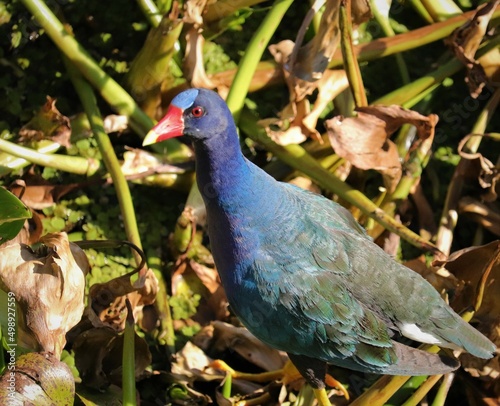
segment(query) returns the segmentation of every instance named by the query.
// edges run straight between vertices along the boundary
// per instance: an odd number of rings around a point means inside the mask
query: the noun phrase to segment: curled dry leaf
[[[203,49],[204,39],[201,28],[197,26],[193,26],[186,35],[186,47],[183,70],[187,79],[193,87],[201,87],[209,89],[213,89],[217,86],[208,76],[205,70],[203,56]]]
[[[209,0],[188,0],[184,6],[185,11],[183,19],[185,23],[201,26],[203,23],[203,19],[202,15],[207,4]]]
[[[308,44],[302,46],[302,40],[314,14],[318,11],[320,2],[316,1],[306,17],[299,31],[296,42],[287,67],[293,78],[297,78],[307,82],[312,82],[321,78],[329,63],[337,47],[340,40],[339,29],[339,20],[340,0],[328,0],[326,4],[325,8],[322,14],[318,32]],[[298,101],[302,98],[299,92],[296,93],[299,95]]]
[[[378,171],[383,175],[385,187],[391,192],[394,190],[402,175],[402,168],[396,145],[389,139],[390,135],[404,124],[410,124],[415,126],[419,141],[432,141],[434,134],[434,130],[438,120],[437,115],[424,116],[414,111],[408,110],[395,105],[392,106],[375,106],[361,107],[357,109],[357,117],[346,117],[338,116],[325,122],[329,138],[333,148],[338,155],[348,160],[355,166],[363,170],[373,169]]]
[[[268,47],[275,59],[283,68],[283,73],[290,92],[290,103],[278,114],[278,118],[270,118],[262,120],[258,123],[265,128],[269,136],[276,142],[282,145],[301,143],[310,137],[322,143],[321,136],[316,129],[318,118],[326,107],[334,98],[348,87],[348,83],[345,71],[341,70],[328,70],[319,76],[319,80],[308,82],[295,78],[285,67],[293,49],[293,42],[286,40]],[[305,96],[311,93],[318,88],[318,94],[312,108]]]
[[[474,57],[477,50],[486,32],[490,20],[496,8],[500,2],[500,0],[493,0],[481,6],[472,19],[454,31],[447,41],[448,44],[452,49],[458,59],[465,65],[467,72],[466,80],[472,97],[478,97],[486,83],[487,79],[485,72],[482,66]]]
[[[82,183],[64,184],[59,185],[51,183],[39,176],[29,172],[24,178],[24,180],[18,179],[13,182],[9,187],[10,191],[21,199],[30,209],[41,210],[51,206],[66,194],[74,190],[82,187]]]
[[[31,120],[20,129],[19,133],[21,141],[27,141],[31,140],[38,141],[44,139],[49,139],[63,146],[68,147],[70,146],[71,127],[69,118],[61,114],[55,106],[57,100],[47,96],[47,101]]]
[[[451,303],[455,310],[468,309],[476,299],[478,286],[483,275],[485,268],[496,254],[499,247],[500,241],[494,241],[486,245],[469,247],[455,252],[445,261],[434,261],[433,265],[442,266],[452,273],[456,278],[465,282],[464,290]],[[481,306],[475,314],[473,321],[477,322],[477,328],[498,346],[500,345],[500,263],[494,263],[485,286]],[[463,366],[475,375],[489,376],[493,379],[497,378],[500,374],[498,355],[490,360],[482,360],[464,353],[461,358]]]
[[[97,327],[109,327],[117,331],[123,331],[127,318],[126,299],[130,301],[131,305],[134,310],[134,318],[137,319],[143,306],[154,303],[159,288],[158,281],[152,270],[148,269],[144,277],[138,279],[136,283],[132,284],[130,278],[136,271],[127,274],[113,279],[104,283],[96,283],[90,287],[88,298],[88,306],[85,312],[91,322]]]
[[[75,354],[75,363],[83,382],[88,386],[100,390],[104,389],[111,384],[121,384],[122,380],[122,364],[124,335],[105,327],[101,328],[93,328],[85,331],[76,337],[72,348]],[[152,357],[148,345],[144,339],[135,334],[134,346],[135,350],[135,376],[140,377],[144,372],[147,366],[151,364]]]
[[[454,297],[460,295],[462,290],[464,287],[464,282],[458,279],[452,274],[446,271],[444,272],[436,267],[427,265],[424,255],[419,257],[405,262],[404,265],[416,272],[426,279],[438,292],[447,294]]]
[[[250,333],[246,328],[233,326],[233,325],[219,321],[214,321],[211,325],[206,327],[194,337],[193,342],[207,353],[212,354],[220,354],[228,350],[237,352],[243,358],[266,371],[271,371],[281,369],[284,365],[287,358],[285,354],[278,351],[270,347],[263,343]]]
[[[123,173],[128,179],[140,184],[161,186],[166,188],[171,187],[186,190],[189,183],[191,185],[192,173],[186,173],[186,170],[166,162],[165,157],[157,154],[153,154],[147,151],[139,149],[132,149],[125,152],[123,156],[124,159],[121,168]]]
[[[488,202],[492,202],[498,199],[496,188],[500,175],[499,167],[496,166],[488,159],[479,152],[473,153],[465,151],[465,147],[468,141],[473,137],[488,137],[489,134],[476,135],[474,134],[469,134],[460,141],[458,148],[458,152],[462,158],[472,161],[477,163],[479,168],[477,172],[470,173],[467,175],[477,177],[479,184],[483,189],[487,189],[487,192],[480,197]]]
[[[486,229],[495,235],[500,236],[500,206],[495,202],[485,203],[479,200],[469,196],[461,198],[458,205],[459,213],[464,214],[470,217]]]
[[[75,385],[72,373],[68,366],[57,358],[60,358],[50,353],[33,353],[20,355],[16,361],[14,370],[6,370],[0,378],[0,404],[5,405],[26,405],[43,406],[47,405],[62,406],[73,404],[75,393]]]
[[[84,309],[85,276],[89,270],[89,264],[85,253],[75,244],[69,242],[66,233],[55,233],[44,236],[40,241],[44,246],[35,252],[29,247],[23,244],[15,244],[0,248],[0,288],[7,292],[13,292],[25,318],[18,326],[19,330],[18,340],[20,345],[33,349],[40,348],[44,351],[53,353],[58,359],[66,342],[65,334],[81,320]]]

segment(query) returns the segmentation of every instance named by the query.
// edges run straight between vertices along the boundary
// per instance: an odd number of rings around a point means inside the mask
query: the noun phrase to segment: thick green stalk
[[[387,37],[378,39],[365,44],[361,44],[353,48],[359,62],[369,61],[406,51],[446,38],[457,28],[469,21],[476,14],[475,10],[452,18],[448,20],[430,25],[391,37]],[[343,62],[340,52],[334,55],[328,66],[331,68],[342,66]],[[496,19],[500,17],[500,6],[498,6],[493,13],[492,20]]]
[[[251,81],[262,55],[266,48],[268,43],[281,21],[285,13],[294,0],[275,0],[274,4],[257,30],[250,41],[241,60],[226,101],[229,108],[237,122],[247,94]]]
[[[421,0],[409,0],[409,2],[413,7],[428,24],[432,24],[434,21],[432,17],[422,3]]]
[[[339,18],[341,37],[341,49],[344,62],[344,67],[355,103],[356,107],[364,107],[368,105],[367,99],[361,74],[358,62],[353,52],[352,33],[351,8],[351,0],[342,0],[340,6]]]
[[[432,404],[432,406],[445,406],[447,396],[452,383],[455,377],[455,373],[452,373],[445,375],[443,380],[438,389],[436,395]]]
[[[402,404],[402,406],[415,406],[419,405],[422,400],[435,385],[444,375],[433,375],[428,378],[412,395],[409,399]]]
[[[402,105],[408,104],[409,100],[417,97],[431,87],[441,83],[445,79],[461,70],[463,67],[463,63],[454,58],[427,75],[420,78],[370,103],[374,105],[378,104],[387,105],[393,104]],[[476,59],[491,51],[495,51],[500,42],[500,36],[486,43],[480,48],[476,54]]]
[[[90,83],[95,87],[112,108],[120,114],[128,116],[131,120],[130,124],[139,135],[144,136],[150,129],[153,125],[153,121],[142,111],[131,96],[112,78],[103,71],[88,53],[65,28],[61,22],[47,6],[43,0],[21,0],[25,7],[29,10],[52,40],[61,51]],[[170,153],[177,153],[189,156],[189,149],[177,140],[168,140],[164,142]]]
[[[383,405],[393,396],[395,392],[409,380],[411,376],[391,376],[385,375],[379,379],[366,391],[349,405],[352,406],[379,406]]]
[[[372,11],[374,17],[382,29],[386,37],[393,37],[396,35],[391,25],[390,25],[388,12],[389,6],[385,9],[380,6],[381,2],[384,6],[388,2],[385,0],[370,0],[371,11]],[[401,77],[403,83],[406,84],[410,82],[410,78],[408,70],[406,64],[402,55],[399,52],[395,57]],[[381,11],[383,10],[386,12]]]
[[[264,0],[220,0],[211,3],[208,7],[204,15],[204,20],[207,24],[215,21],[220,20],[233,14],[240,9],[250,7],[257,4],[266,1]]]
[[[135,406],[137,403],[135,375],[135,324],[132,307],[128,299],[126,299],[127,315],[123,337],[122,370],[122,406]]]
[[[162,16],[156,5],[153,0],[137,0],[138,5],[151,26],[155,28],[159,26],[162,19]]]
[[[388,215],[362,193],[358,190],[352,188],[322,167],[306,150],[299,145],[294,144],[283,146],[277,144],[269,138],[264,129],[256,124],[253,118],[243,114],[240,123],[240,127],[248,137],[259,143],[267,150],[271,152],[285,163],[307,175],[323,188],[337,194],[342,198],[361,210],[366,215],[374,219],[385,227],[403,238],[419,248],[436,252],[437,248],[431,243],[425,240],[398,222]]]
[[[31,162],[28,160],[14,156],[5,152],[0,152],[0,177],[1,177],[9,173],[13,170],[20,169],[29,165]],[[35,152],[43,154],[53,154],[61,148],[60,144],[47,140],[43,140],[38,143]],[[0,139],[4,139],[1,136]]]
[[[90,122],[91,128],[98,145],[101,154],[106,167],[109,172],[115,186],[119,204],[123,218],[126,235],[126,239],[140,248],[142,247],[136,219],[135,212],[129,187],[127,182],[121,170],[120,162],[119,162],[109,138],[104,129],[103,120],[97,105],[97,101],[94,92],[90,86],[79,73],[75,67],[65,58],[67,70]],[[136,255],[136,263],[140,264],[140,258]]]
[[[100,166],[100,162],[91,158],[87,158],[57,154],[44,154],[29,148],[24,147],[2,139],[0,139],[0,150],[16,157],[21,158],[29,162],[39,165],[54,168],[62,171],[80,175],[90,176],[96,173]]]
[[[435,21],[441,21],[462,13],[461,9],[457,5],[453,0],[421,0],[423,5]]]
[[[446,78],[454,74],[463,68],[463,64],[454,58],[442,65],[434,71],[406,85],[399,88],[376,100],[371,103],[373,105],[389,105],[394,104],[399,105],[403,105],[431,87],[442,82]]]

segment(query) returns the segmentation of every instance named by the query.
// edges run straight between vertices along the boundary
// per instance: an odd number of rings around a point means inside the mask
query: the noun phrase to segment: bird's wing
[[[270,343],[282,348],[280,333],[293,339],[283,339],[288,346],[285,351],[297,354],[307,350],[305,355],[329,362],[338,363],[336,361],[352,357],[361,365],[382,368],[396,362],[397,358],[387,325],[382,318],[358,300],[349,289],[350,258],[332,236],[324,236],[325,228],[302,223],[294,225],[294,233],[283,230],[282,245],[269,241],[265,243],[266,259],[260,263],[256,261],[255,266],[259,296],[273,304],[276,309],[273,316],[277,325],[284,329],[269,337]],[[279,280],[274,279],[279,274]]]

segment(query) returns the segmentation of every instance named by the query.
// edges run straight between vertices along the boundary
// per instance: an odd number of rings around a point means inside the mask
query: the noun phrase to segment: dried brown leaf
[[[49,139],[63,146],[68,147],[70,146],[71,127],[69,118],[61,114],[55,106],[57,100],[47,96],[47,101],[30,121],[21,128],[19,132],[21,142],[31,140],[38,141],[44,139]]]
[[[44,236],[41,241],[45,248],[34,252],[27,246],[23,244],[16,244],[0,248],[0,284],[2,289],[7,292],[13,292],[25,318],[24,323],[20,323],[19,342],[27,348],[40,348],[59,357],[66,342],[65,334],[80,321],[84,308],[85,276],[89,270],[89,264],[85,253],[75,244],[69,242],[66,233],[55,233]]]
[[[465,214],[470,217],[483,227],[495,235],[500,236],[500,208],[497,202],[485,203],[479,200],[469,196],[465,196],[459,200],[458,208],[460,214]]]
[[[280,369],[284,366],[287,356],[263,343],[250,333],[246,328],[240,327],[236,327],[230,324],[219,321],[214,321],[211,325],[206,327],[194,337],[193,342],[208,353],[221,353],[227,350],[235,351],[246,360],[254,364],[267,371],[271,371]]]
[[[267,118],[258,123],[265,128],[270,138],[281,145],[296,144],[303,142],[308,138],[312,138],[318,142],[322,142],[321,136],[316,129],[318,119],[325,108],[335,97],[348,87],[347,78],[343,70],[328,70],[320,75],[316,81],[308,82],[297,78],[287,70],[286,66],[293,50],[293,41],[286,40],[270,46],[269,49],[276,61],[282,66],[284,76],[290,92],[290,103],[278,114],[278,118]],[[318,94],[312,109],[309,102],[305,97],[316,89],[318,89]]]
[[[476,301],[477,289],[486,267],[497,252],[500,242],[494,241],[486,245],[469,247],[455,252],[445,261],[435,261],[434,265],[442,266],[452,273],[456,278],[465,282],[464,290],[452,301],[452,305],[456,310],[467,309]],[[474,315],[474,320],[478,323],[476,328],[488,337],[498,346],[500,345],[500,263],[493,264],[483,295],[481,306]],[[491,360],[481,360],[464,353],[461,358],[462,365],[471,373],[476,376],[490,377],[491,380],[500,377],[499,358],[498,354]]]
[[[185,23],[192,24],[200,27],[203,23],[203,19],[202,15],[205,8],[209,0],[189,0],[185,2],[184,9],[184,15],[183,19]]]
[[[433,139],[435,126],[437,122],[437,116],[432,114],[428,116],[424,116],[416,112],[394,105],[392,106],[377,106],[361,107],[357,109],[357,117],[345,118],[341,116],[334,117],[325,123],[332,146],[336,153],[349,161],[355,166],[363,170],[372,169],[379,171],[383,176],[386,188],[392,192],[401,178],[402,170],[400,160],[396,146],[389,138],[398,128],[407,123],[415,126],[420,141],[424,140]]]
[[[63,362],[59,361],[59,357],[49,353],[37,353],[34,352],[21,355],[16,361],[14,369],[4,372],[0,379],[0,404],[13,406],[18,405],[68,405],[73,404],[75,393],[75,382],[71,371],[67,365]],[[14,392],[12,386],[14,383]]]
[[[202,30],[196,26],[193,26],[186,35],[186,47],[183,70],[187,79],[193,87],[200,87],[210,89],[214,89],[216,85],[208,76],[205,70],[203,58],[203,50],[204,38],[202,34]]]
[[[305,34],[307,27],[316,11],[314,6],[310,11],[306,17],[300,31],[295,44],[293,52],[290,57],[288,69],[294,79],[297,78],[307,82],[312,82],[321,78],[329,63],[337,47],[340,40],[339,29],[339,20],[340,0],[328,0],[321,18],[318,32],[308,44],[302,46],[302,40]],[[301,91],[296,93],[300,95]],[[301,100],[300,96],[297,100]]]
[[[88,298],[89,304],[85,312],[89,318],[96,327],[109,327],[117,331],[122,331],[125,325],[127,313],[126,308],[126,300],[129,300],[134,310],[134,318],[138,318],[143,306],[154,303],[159,288],[157,279],[152,270],[148,269],[144,277],[138,279],[136,283],[132,284],[130,278],[136,271],[121,276],[104,283],[96,283],[90,287]]]
[[[87,386],[100,390],[104,389],[111,384],[121,384],[122,380],[122,369],[123,345],[124,335],[105,327],[99,328],[92,328],[82,332],[75,338],[72,348],[75,354],[75,363],[80,373],[82,380]],[[140,377],[144,372],[147,366],[151,364],[152,357],[148,345],[144,339],[135,334],[135,376]]]
[[[464,282],[458,279],[452,274],[435,267],[427,265],[425,256],[420,256],[420,257],[404,262],[404,265],[416,272],[426,279],[438,292],[443,293],[445,292],[454,296],[460,295],[462,290],[464,287]]]
[[[472,179],[477,178],[479,184],[482,188],[488,190],[481,197],[488,202],[492,202],[498,199],[496,188],[498,181],[500,178],[500,169],[482,154],[478,152],[474,153],[467,152],[465,149],[468,141],[473,137],[479,136],[475,134],[469,134],[460,141],[458,148],[458,152],[461,157],[477,164],[475,166],[471,166],[471,168],[477,168],[477,171],[469,171],[468,176]],[[482,134],[481,137],[488,137],[490,134]]]
[[[479,96],[487,81],[487,77],[483,68],[479,62],[475,60],[474,56],[486,32],[490,20],[496,8],[500,2],[500,0],[494,0],[479,7],[473,18],[463,25],[454,31],[447,41],[448,44],[452,49],[458,59],[465,65],[467,72],[466,82],[467,82],[471,96],[475,98]]]
[[[58,184],[52,184],[41,177],[36,175],[32,176],[27,175],[24,180],[17,179],[9,186],[9,190],[21,199],[26,205],[32,209],[39,210],[52,206],[56,202],[62,197],[68,193],[76,189],[81,188],[82,185],[78,183],[62,185]]]

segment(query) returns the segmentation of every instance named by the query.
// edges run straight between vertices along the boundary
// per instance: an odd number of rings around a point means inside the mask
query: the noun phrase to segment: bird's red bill
[[[143,145],[147,145],[183,135],[184,126],[183,117],[183,110],[176,106],[170,105],[165,116],[154,126],[146,136],[143,142]]]

